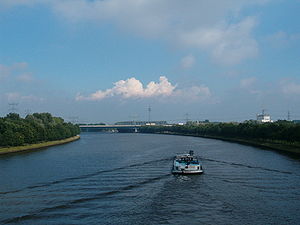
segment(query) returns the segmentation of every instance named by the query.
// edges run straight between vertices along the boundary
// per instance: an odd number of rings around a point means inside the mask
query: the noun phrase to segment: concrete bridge
[[[142,125],[80,125],[80,130],[83,132],[99,132],[108,131],[115,132],[130,133],[134,133],[139,132],[139,130]]]

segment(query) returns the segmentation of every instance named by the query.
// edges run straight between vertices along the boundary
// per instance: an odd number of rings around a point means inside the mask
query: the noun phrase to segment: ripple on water
[[[41,224],[75,224],[229,224],[297,224],[300,220],[299,212],[300,180],[299,172],[300,166],[296,161],[273,152],[267,152],[236,144],[226,143],[227,148],[220,150],[224,143],[216,140],[187,137],[159,135],[147,135],[117,134],[113,135],[97,134],[86,134],[76,143],[65,145],[63,151],[43,151],[38,154],[32,154],[24,158],[14,154],[14,160],[0,161],[0,170],[3,176],[15,177],[22,185],[9,184],[7,179],[3,179],[5,188],[0,188],[0,204],[2,211],[0,218],[0,223]],[[201,149],[201,154],[205,172],[199,176],[191,176],[171,175],[170,171],[174,154],[182,151],[186,146],[190,148]],[[50,161],[54,163],[45,163],[44,168],[39,171],[35,161]],[[21,173],[16,169],[20,164],[25,165]],[[43,179],[51,176],[51,180]],[[285,165],[277,167],[273,165]]]

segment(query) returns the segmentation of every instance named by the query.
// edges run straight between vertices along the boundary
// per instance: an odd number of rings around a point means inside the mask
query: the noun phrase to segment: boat
[[[174,157],[174,160],[172,169],[172,173],[175,174],[202,174],[203,172],[202,164],[200,162],[196,156],[194,156],[194,152],[192,151],[188,152],[190,153],[184,154],[179,154]]]

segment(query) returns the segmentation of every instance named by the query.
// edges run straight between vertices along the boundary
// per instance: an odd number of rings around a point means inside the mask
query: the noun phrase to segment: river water
[[[143,134],[82,133],[80,140],[75,142],[38,151],[0,156],[0,224],[110,224],[114,225],[155,224],[262,224],[300,224],[300,159],[294,157],[243,145],[216,140],[182,136]],[[193,149],[195,153],[200,156],[205,171],[203,175],[185,176],[175,176],[170,173],[172,158],[176,153],[186,152]]]

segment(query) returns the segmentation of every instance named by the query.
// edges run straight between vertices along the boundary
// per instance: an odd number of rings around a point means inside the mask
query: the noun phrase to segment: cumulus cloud
[[[131,98],[136,99],[159,97],[178,97],[198,99],[210,97],[211,94],[209,88],[204,86],[195,86],[190,88],[182,89],[178,89],[176,85],[172,85],[165,76],[161,76],[158,83],[152,81],[146,85],[146,87],[143,86],[142,82],[133,77],[126,80],[121,80],[115,83],[114,84],[113,88],[108,89],[104,90],[99,90],[87,96],[81,94],[77,94],[76,99],[77,101],[84,100],[91,100],[89,101],[101,100],[105,98],[116,96],[127,99]]]
[[[193,0],[186,1],[182,0],[74,0],[44,0],[43,3],[48,5],[60,16],[64,18],[68,21],[75,22],[88,21],[104,23],[112,23],[124,30],[135,33],[147,38],[157,38],[178,46],[206,51],[216,62],[224,64],[236,64],[248,58],[254,57],[258,52],[258,45],[255,39],[251,34],[257,22],[253,17],[244,18],[240,16],[240,11],[250,5],[264,4],[267,0],[228,0],[224,1],[216,0],[209,0],[205,1]],[[4,4],[30,4],[37,3],[41,4],[41,1],[33,0],[3,0]],[[225,18],[231,18],[230,21]]]
[[[121,80],[115,83],[113,88],[109,89],[103,91],[99,90],[86,97],[79,94],[77,95],[76,100],[100,100],[109,97],[116,96],[120,96],[123,98],[144,98],[160,96],[168,96],[172,94],[176,86],[174,86],[170,83],[166,77],[161,76],[158,83],[152,81],[144,88],[142,83],[140,81],[133,77],[126,80]]]

